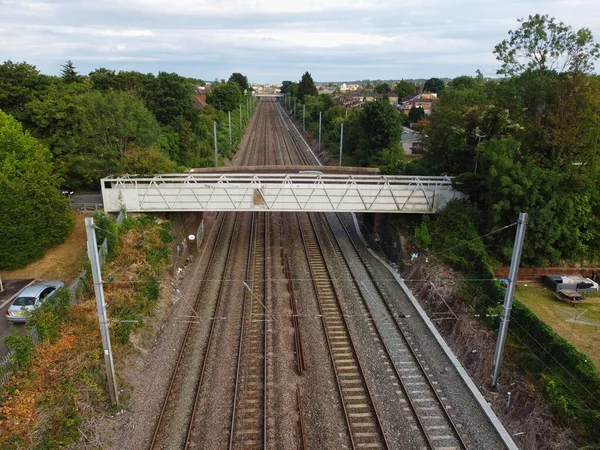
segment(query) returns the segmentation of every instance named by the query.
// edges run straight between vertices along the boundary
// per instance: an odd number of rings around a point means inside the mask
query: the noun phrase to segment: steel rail
[[[264,213],[253,213],[247,261],[246,278],[247,282],[242,303],[242,312],[240,322],[240,340],[238,348],[232,416],[230,429],[229,450],[235,449],[237,444],[243,448],[254,448],[260,441],[263,449],[267,449],[267,348],[268,344],[267,337],[268,291],[267,287],[268,273],[268,216]],[[251,416],[257,412],[260,408],[251,408],[246,405],[256,403],[256,397],[261,397],[262,401],[262,420],[257,420],[253,417],[242,417],[247,413]],[[254,344],[253,339],[258,333],[263,344],[258,349]],[[254,362],[262,360],[262,374],[258,372]],[[241,420],[250,424],[248,428],[238,430]],[[257,377],[262,377],[262,382],[260,386],[256,385],[255,381],[248,381]],[[248,440],[247,435],[253,436],[262,435]],[[260,429],[251,428],[260,423]],[[256,289],[259,284],[263,284],[260,289]],[[247,319],[246,309],[250,313]],[[260,315],[264,318],[256,317]]]
[[[329,352],[331,356],[333,369],[352,448],[356,449],[367,445],[371,446],[376,445],[380,448],[389,448],[362,366],[357,354],[352,338],[342,314],[340,303],[323,250],[323,246],[311,216],[306,214],[304,222],[298,213],[296,216],[301,233],[305,254],[311,274],[311,278],[318,305]],[[334,347],[332,340],[335,336],[336,342]],[[342,376],[346,383],[342,383]]]
[[[175,380],[177,377],[179,370],[188,342],[193,324],[193,321],[190,321],[187,326],[183,342],[181,346],[175,366],[173,370],[168,388],[155,429],[149,449],[154,449],[159,434],[164,416],[173,388]],[[210,267],[215,259],[221,236],[225,227],[225,219],[228,214],[222,214],[218,226],[217,236],[213,245],[207,266]],[[194,310],[196,310],[202,297],[203,297],[205,281],[203,280],[199,289],[199,293],[194,304]]]
[[[464,449],[468,448],[461,435],[454,421],[448,412],[439,394],[428,375],[413,346],[410,342],[392,309],[387,299],[376,282],[376,278],[371,267],[369,262],[362,255],[352,237],[350,232],[336,212],[336,217],[344,230],[355,254],[359,259],[370,277],[372,282],[383,305],[388,313],[386,319],[395,325],[396,329],[409,350],[413,358],[437,403],[448,424],[448,427],[454,435],[459,446]],[[412,400],[409,403],[418,417],[418,421],[421,426],[423,431],[427,436],[427,440],[431,448],[437,448],[432,442],[433,435],[428,433],[417,410],[418,408]],[[341,249],[338,237],[336,235],[328,218],[326,217],[327,222],[335,239],[348,270],[352,275],[347,258]],[[389,355],[387,346],[381,337],[378,326],[375,327],[382,343]],[[402,382],[407,398],[412,399],[409,391],[404,387],[404,383]],[[366,299],[362,298],[368,311],[370,309],[367,305]],[[351,277],[355,284],[357,280]],[[391,364],[395,367],[395,363]]]

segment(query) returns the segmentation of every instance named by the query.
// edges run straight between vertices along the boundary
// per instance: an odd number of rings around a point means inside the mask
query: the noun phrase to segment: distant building
[[[403,127],[401,138],[401,144],[403,148],[405,154],[411,156],[415,156],[419,155],[423,153],[423,144],[420,135],[412,129],[405,127]]]
[[[398,109],[403,111],[407,115],[412,107],[422,107],[426,115],[431,114],[432,109],[439,100],[436,93],[418,93],[412,97],[398,104]]]
[[[198,109],[204,108],[207,104],[206,94],[204,93],[199,93],[194,96],[194,107]]]

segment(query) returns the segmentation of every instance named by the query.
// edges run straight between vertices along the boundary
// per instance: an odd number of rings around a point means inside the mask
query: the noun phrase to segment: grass
[[[599,371],[600,369],[600,327],[600,294],[584,294],[584,300],[574,308],[571,304],[557,301],[554,296],[552,291],[541,284],[536,283],[518,284],[514,297],[527,306],[544,322],[581,352],[590,357]]]
[[[75,225],[73,230],[65,242],[57,246],[46,251],[43,257],[39,260],[31,263],[23,268],[2,272],[2,279],[56,279],[68,283],[75,279],[81,271],[82,263],[87,256],[86,235],[84,220],[85,215],[80,213],[73,212],[75,220]]]

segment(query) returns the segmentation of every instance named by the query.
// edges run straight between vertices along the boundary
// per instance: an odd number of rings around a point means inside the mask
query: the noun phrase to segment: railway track
[[[208,359],[207,354],[210,349],[217,321],[211,319],[208,339],[198,355],[198,342],[204,342],[199,333],[198,321],[203,319],[199,317],[192,317],[188,322],[185,335],[178,356],[155,428],[149,448],[188,448],[191,442],[191,435],[204,375]],[[215,243],[212,248],[207,267],[211,273],[205,278],[221,280],[231,264],[234,254],[234,239],[220,239],[235,233],[239,215],[221,214]],[[203,281],[193,308],[194,312],[200,310],[202,302],[207,301],[208,289],[206,289],[207,281]],[[173,417],[182,413],[188,417],[186,429],[171,429]],[[208,314],[212,317],[218,314],[223,292],[223,283],[219,283],[218,293],[212,311]],[[194,397],[191,405],[183,393],[185,387],[189,382],[194,384]],[[227,244],[227,254],[225,262],[222,266],[216,263],[216,259],[222,246]]]
[[[321,244],[310,215],[306,214],[296,214],[297,221],[301,232],[302,239],[314,289],[318,302],[320,314],[332,362],[333,368],[351,443],[353,449],[366,449],[371,448],[384,449],[389,448],[380,423],[362,367],[356,353],[352,339],[345,322],[336,290],[333,284]]]
[[[229,445],[229,449],[267,449],[267,342],[266,332],[269,319],[268,266],[268,253],[269,231],[268,215],[264,213],[253,213],[251,236],[251,244],[248,250],[248,261],[240,327],[241,329],[235,381],[235,389]]]
[[[357,283],[357,279],[352,272],[349,258],[353,257],[363,265],[371,280],[375,279],[372,267],[359,251],[348,230],[337,213],[335,215],[352,245],[352,255],[343,254],[339,240],[326,214],[311,214],[312,217],[322,216],[330,228],[335,244],[334,248],[340,262],[353,284],[353,290],[362,301],[368,313],[365,317],[370,317],[386,356],[391,363],[399,384],[402,388],[405,398],[422,434],[426,446],[431,449],[468,449],[446,407],[426,368],[426,363],[415,347],[412,338],[402,329],[402,320],[393,313],[388,300],[375,281],[369,282],[378,299],[362,294],[366,287],[363,283],[363,290]],[[307,157],[301,149],[299,138],[290,133],[296,153],[304,162],[308,163]],[[289,149],[286,144],[287,153],[291,153]],[[281,120],[285,120],[280,111]]]
[[[464,449],[468,448],[435,385],[435,381],[424,360],[409,333],[404,330],[403,323],[405,315],[392,309],[388,298],[383,293],[375,281],[376,275],[370,264],[361,253],[352,238],[350,232],[337,213],[330,216],[336,218],[344,231],[349,245],[345,245],[346,253],[342,249],[342,244],[329,217],[323,213],[324,222],[328,225],[337,257],[348,279],[352,280],[355,289],[364,306],[367,320],[371,321],[385,352],[393,367],[408,404],[430,449]],[[353,272],[350,258],[360,262],[367,274]]]

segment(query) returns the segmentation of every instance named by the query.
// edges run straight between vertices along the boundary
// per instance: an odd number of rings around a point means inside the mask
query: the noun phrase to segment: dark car
[[[70,196],[74,194],[74,191],[71,189],[67,187],[61,187],[60,190],[61,195],[69,197]]]

